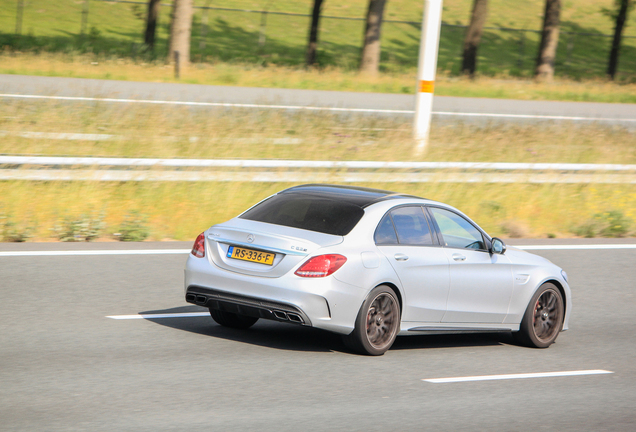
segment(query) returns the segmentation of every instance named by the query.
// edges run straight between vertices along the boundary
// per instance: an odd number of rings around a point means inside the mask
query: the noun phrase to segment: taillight
[[[193,255],[196,257],[201,258],[205,257],[205,238],[204,233],[201,233],[197,238],[194,243],[191,253]]]
[[[331,275],[341,267],[348,260],[344,256],[336,254],[328,254],[314,257],[305,262],[295,273],[297,275],[303,277],[325,277]]]

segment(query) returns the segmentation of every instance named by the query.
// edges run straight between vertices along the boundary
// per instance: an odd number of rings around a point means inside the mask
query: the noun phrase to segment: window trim
[[[490,253],[491,245],[491,238],[487,233],[467,217],[449,208],[437,205],[424,205],[427,213],[433,224],[441,247],[445,248],[463,250],[471,250]],[[460,248],[451,246],[447,246],[443,238],[443,235],[431,209],[436,208],[450,212],[460,217],[466,221],[478,231],[482,236],[483,242],[486,249],[474,249]]]
[[[427,209],[425,204],[402,204],[388,209],[378,223],[373,235],[374,244],[377,246],[392,246],[415,247],[443,247],[443,243],[440,242],[439,235],[440,235],[436,225],[433,225],[433,221]],[[406,244],[400,243],[399,236],[391,213],[395,210],[407,207],[419,207],[422,211],[431,235],[432,244],[423,244],[419,245],[415,244]],[[397,243],[386,243],[378,244],[375,240],[376,234],[382,222],[387,215],[391,221],[394,230]]]

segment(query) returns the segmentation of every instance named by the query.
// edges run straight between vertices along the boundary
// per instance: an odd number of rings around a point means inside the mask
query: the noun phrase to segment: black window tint
[[[382,220],[378,226],[374,237],[375,243],[379,245],[394,244],[398,244],[398,241],[394,227],[394,226],[388,213]]]
[[[446,246],[451,247],[458,248],[479,249],[484,250],[485,248],[482,233],[468,221],[456,213],[443,209],[432,207],[431,209],[444,240]]]
[[[347,202],[322,198],[313,197],[301,194],[286,193],[273,196],[244,213],[239,218],[286,226],[335,235],[347,235],[363,216],[364,210],[358,206]]]
[[[404,207],[393,210],[391,213],[395,226],[400,244],[413,245],[433,245],[431,234],[426,218],[421,207]]]

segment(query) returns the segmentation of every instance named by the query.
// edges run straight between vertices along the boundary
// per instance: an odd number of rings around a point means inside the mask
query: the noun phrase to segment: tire
[[[555,341],[559,333],[562,329],[564,317],[564,305],[561,293],[557,287],[551,283],[544,283],[537,291],[532,298],[526,310],[523,318],[520,324],[520,331],[512,334],[518,342],[526,346],[537,348],[547,348]]]
[[[222,326],[237,329],[246,329],[250,327],[256,323],[259,318],[241,315],[215,309],[210,309],[210,313],[215,322]]]
[[[345,344],[351,349],[359,353],[376,356],[382,355],[392,346],[400,327],[400,307],[394,291],[387,286],[381,285],[372,290],[363,304],[357,316],[353,332],[349,335],[343,337]]]

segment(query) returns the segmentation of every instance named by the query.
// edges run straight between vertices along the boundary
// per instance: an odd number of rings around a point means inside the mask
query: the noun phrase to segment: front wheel
[[[562,296],[558,288],[553,283],[544,283],[537,291],[532,298],[527,308],[520,326],[520,331],[512,334],[517,341],[526,346],[540,348],[546,348],[554,343],[563,326],[564,314],[564,305]]]
[[[250,327],[255,324],[259,318],[246,316],[219,310],[215,309],[209,309],[211,315],[215,322],[223,326],[231,328],[240,329],[246,329]]]
[[[360,353],[377,356],[385,353],[394,342],[400,327],[400,310],[398,301],[393,290],[386,286],[381,285],[372,290],[363,304],[356,319],[354,331],[349,335],[344,336],[344,341],[347,346]]]

